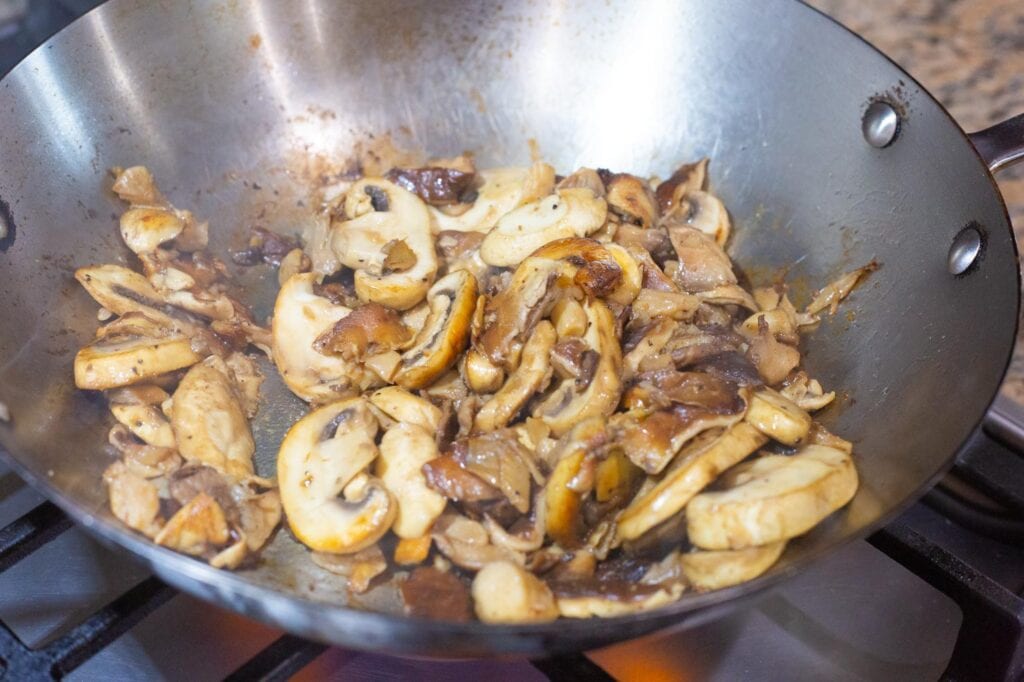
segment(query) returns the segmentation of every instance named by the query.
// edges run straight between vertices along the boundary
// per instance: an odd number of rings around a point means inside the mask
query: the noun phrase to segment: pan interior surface
[[[526,654],[588,648],[649,632],[756,591],[903,508],[943,471],[993,399],[1014,341],[1018,297],[1016,253],[1002,203],[981,161],[950,117],[901,70],[850,33],[797,2],[520,2],[329,2],[325,0],[153,3],[140,0],[112,0],[52,39],[2,80],[0,197],[9,208],[12,235],[0,243],[0,397],[14,418],[0,427],[0,442],[22,474],[103,537],[141,555],[163,579],[183,589],[305,635],[349,646],[442,655]],[[730,253],[752,282],[764,285],[784,269],[799,306],[819,285],[874,258],[882,267],[804,342],[808,371],[843,397],[823,421],[853,443],[862,486],[851,505],[792,546],[768,577],[713,594],[688,594],[668,609],[624,618],[516,627],[432,623],[344,608],[345,592],[300,556],[306,552],[283,530],[256,568],[229,575],[151,545],[111,520],[100,479],[111,458],[103,446],[110,421],[101,399],[73,389],[71,359],[96,330],[96,306],[71,277],[76,266],[133,260],[118,240],[116,216],[123,208],[109,190],[111,167],[145,164],[174,203],[210,221],[213,254],[238,246],[252,224],[296,234],[308,220],[307,181],[317,173],[317,155],[338,159],[369,135],[390,135],[398,146],[444,157],[472,149],[482,167],[529,163],[531,143],[563,174],[584,165],[665,177],[680,163],[709,155],[712,187],[732,212],[735,228]],[[268,371],[267,397],[256,426],[259,471],[269,475],[283,430],[305,409]],[[882,150],[865,143],[860,120],[871,100],[891,100],[903,117],[897,139]],[[955,278],[947,272],[947,252],[959,230],[973,221],[985,231],[984,257],[974,270]],[[247,299],[262,320],[269,313],[276,284],[271,273],[246,275]],[[386,593],[360,604],[394,611]]]

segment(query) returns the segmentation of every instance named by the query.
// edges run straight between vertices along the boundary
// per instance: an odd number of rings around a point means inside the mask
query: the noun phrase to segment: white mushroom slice
[[[535,328],[533,334],[524,346],[519,366],[509,377],[503,386],[480,409],[474,422],[475,429],[482,431],[493,431],[506,425],[522,408],[533,395],[543,389],[550,377],[549,353],[554,346],[557,338],[553,325],[547,321],[541,321]]]
[[[360,486],[362,495],[344,498],[342,494],[356,495],[351,485],[379,454],[374,441],[379,425],[365,400],[356,398],[330,404],[313,411],[294,424],[285,436],[277,457],[277,471],[281,501],[290,527],[299,540],[315,551],[345,554],[357,552],[377,541],[391,526],[397,512],[397,504],[386,488],[374,478]]]
[[[419,538],[427,533],[446,506],[446,498],[428,486],[422,468],[425,463],[439,456],[434,437],[434,431],[422,426],[409,423],[398,423],[389,428],[380,443],[380,454],[375,465],[375,475],[379,477],[397,502],[397,513],[391,530],[400,538],[407,539]]]
[[[369,396],[370,402],[389,417],[397,422],[419,426],[432,434],[439,428],[442,417],[442,411],[431,402],[397,386],[389,386],[376,391]]]
[[[395,383],[409,389],[418,389],[429,385],[455,363],[469,340],[470,327],[477,301],[477,281],[471,273],[461,270],[449,274],[436,282],[429,290],[427,300],[430,306],[430,314],[411,347],[403,353],[401,367],[395,377]]]
[[[726,474],[721,482],[726,490],[702,493],[690,500],[686,508],[688,534],[691,542],[698,547],[715,550],[738,549],[769,544],[802,535],[852,499],[858,486],[857,471],[850,456],[841,450],[819,445],[810,445],[793,456],[772,455],[759,458]]]
[[[545,583],[531,573],[511,562],[500,561],[486,565],[474,578],[471,589],[475,611],[480,620],[487,623],[519,623],[552,621],[559,616],[553,595]]]
[[[117,315],[139,312],[164,327],[182,331],[190,331],[201,324],[202,320],[191,314],[167,303],[160,294],[144,276],[127,268],[116,265],[102,265],[93,267],[80,268],[75,273],[75,277],[86,290],[100,305]]]
[[[765,388],[754,393],[744,419],[764,434],[781,443],[792,446],[800,442],[807,434],[812,422],[811,417],[802,409],[792,401],[775,391]]]
[[[490,361],[487,357],[475,349],[471,348],[466,351],[462,367],[463,374],[467,385],[471,390],[479,394],[493,393],[502,386],[504,379],[504,370]]]
[[[520,207],[504,215],[487,235],[480,247],[481,258],[490,265],[504,267],[517,265],[539,248],[552,241],[574,237],[584,237],[598,230],[606,222],[607,206],[603,198],[597,197],[588,189],[566,189]]]
[[[721,247],[727,243],[731,230],[731,223],[725,205],[715,196],[705,191],[695,190],[687,194],[676,210],[682,215],[686,223],[714,239]]]
[[[627,600],[621,600],[610,597],[592,596],[557,596],[556,601],[560,615],[567,618],[614,617],[655,609],[677,601],[685,589],[681,582],[655,590],[648,595]]]
[[[355,290],[360,299],[377,302],[398,310],[405,310],[413,307],[423,299],[435,277],[438,267],[427,207],[417,196],[383,178],[365,178],[352,185],[346,196],[346,210],[352,218],[332,225],[331,247],[342,264],[355,270]],[[402,244],[409,257],[401,267],[392,268],[387,261],[389,244]],[[352,197],[365,199],[376,209],[353,216],[348,207]]]
[[[642,491],[624,511],[619,519],[617,533],[620,540],[631,540],[639,537],[652,528],[678,513],[699,492],[717,478],[720,473],[737,464],[767,442],[767,438],[747,423],[739,422],[714,440],[701,439],[690,444],[680,452],[657,484],[647,492]]]
[[[107,486],[111,510],[114,516],[131,528],[152,537],[158,532],[160,526],[159,513],[159,493],[157,487],[145,478],[130,471],[120,460],[107,468],[103,477]]]
[[[243,480],[254,473],[252,458],[255,447],[246,414],[237,390],[230,377],[230,371],[219,357],[213,356],[192,367],[182,380],[173,396],[170,418],[179,452],[186,461],[203,463],[236,480]]]
[[[553,434],[559,436],[567,432],[576,424],[591,416],[607,416],[615,410],[621,393],[621,380],[622,358],[613,314],[605,304],[596,299],[585,302],[584,307],[588,321],[587,331],[582,338],[589,348],[597,352],[599,357],[596,368],[588,384],[580,390],[575,378],[564,379],[548,398],[534,410],[533,416],[542,420],[550,427]]]
[[[166,546],[179,552],[192,555],[201,555],[227,543],[229,539],[229,530],[223,509],[209,494],[201,492],[190,501],[180,508],[154,538],[156,544]]]
[[[853,271],[846,273],[817,292],[806,309],[806,316],[813,316],[827,308],[830,314],[835,314],[840,303],[866,275],[878,269],[879,265],[874,260],[866,265]],[[806,323],[813,323],[813,320],[806,320]]]
[[[486,231],[491,229],[501,217],[519,205],[523,196],[524,185],[530,172],[528,168],[514,167],[483,170],[477,173],[483,183],[477,191],[477,196],[472,205],[467,211],[456,216],[448,215],[434,206],[429,209],[435,233],[447,230],[464,232],[471,231]]]
[[[166,448],[175,448],[175,441],[173,431],[169,422],[157,405],[147,405],[111,404],[110,409],[116,420],[127,428],[137,437],[149,445]]]
[[[272,326],[272,348],[274,361],[285,383],[291,391],[307,402],[322,403],[337,399],[380,384],[379,377],[354,362],[337,355],[327,355],[317,352],[313,345],[318,337],[351,312],[349,308],[333,304],[329,300],[314,293],[313,289],[316,273],[304,273],[292,277],[279,292],[275,305]]]
[[[164,338],[140,337],[119,337],[97,340],[79,350],[75,356],[74,365],[75,384],[78,388],[94,390],[108,389],[144,381],[193,365],[203,358],[193,350],[189,337],[173,334]]]
[[[154,251],[162,244],[172,240],[184,230],[184,224],[180,217],[170,210],[159,208],[130,208],[120,216],[120,227],[121,235],[126,245],[136,254],[149,253]]]
[[[694,588],[704,591],[719,589],[749,581],[761,575],[778,560],[786,546],[785,540],[769,544],[737,550],[695,551],[681,554],[680,563],[683,572],[689,582]]]

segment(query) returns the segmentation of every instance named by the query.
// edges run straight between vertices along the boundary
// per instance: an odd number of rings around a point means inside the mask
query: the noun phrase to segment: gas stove
[[[284,679],[311,680],[405,678],[421,680],[474,678],[498,680],[588,679],[659,680],[819,679],[856,680],[1021,679],[1024,666],[1024,406],[1002,395],[952,472],[933,492],[869,540],[855,542],[749,605],[711,622],[577,655],[540,660],[445,661],[402,658],[327,647],[295,637],[176,592],[119,553],[97,543],[0,464],[0,660],[9,679]],[[97,0],[0,0],[0,74],[72,19],[99,4]]]

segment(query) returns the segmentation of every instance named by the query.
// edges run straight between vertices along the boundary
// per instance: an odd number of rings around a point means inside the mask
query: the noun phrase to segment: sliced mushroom
[[[640,493],[619,517],[617,533],[621,540],[635,539],[683,509],[692,498],[713,481],[722,472],[738,463],[767,442],[767,438],[747,423],[739,422],[716,438],[696,439],[679,453],[670,467],[654,487]]]
[[[486,565],[474,578],[472,588],[475,612],[481,621],[488,623],[519,623],[552,621],[558,617],[558,609],[551,591],[543,581],[514,563],[500,561]]]
[[[433,282],[438,266],[430,225],[430,216],[424,203],[415,195],[383,178],[365,178],[352,185],[346,196],[346,214],[349,219],[332,225],[331,247],[342,264],[355,270],[355,288],[360,299],[379,303],[398,310],[407,310],[422,300]],[[384,265],[388,254],[386,245],[401,241],[414,257],[414,265],[392,272]]]
[[[162,336],[121,336],[97,340],[79,350],[75,357],[74,366],[75,383],[78,388],[96,390],[108,389],[150,380],[176,370],[191,366],[200,361],[203,357],[195,352],[188,337],[174,332],[164,331]]]
[[[154,251],[163,244],[172,240],[182,233],[185,223],[171,210],[160,208],[145,208],[139,207],[129,209],[120,216],[120,229],[122,238],[127,246],[136,254],[149,253]]]
[[[820,410],[832,402],[837,395],[832,391],[826,393],[818,381],[810,378],[804,371],[796,373],[780,390],[780,394],[797,404],[802,409],[808,411]]]
[[[477,190],[477,195],[469,209],[457,216],[449,215],[434,208],[430,208],[430,214],[435,233],[450,230],[459,232],[476,231],[480,232],[490,230],[500,218],[520,204],[529,172],[528,168],[515,167],[484,170],[477,174],[483,183]]]
[[[764,434],[781,443],[792,446],[800,442],[807,434],[812,422],[811,417],[795,403],[779,393],[770,389],[765,388],[754,393],[744,419]]]
[[[677,215],[688,225],[713,238],[719,246],[723,246],[727,243],[731,230],[731,223],[726,208],[720,199],[710,193],[694,189],[686,194],[675,210]]]
[[[111,411],[115,418],[141,440],[150,445],[165,448],[175,448],[174,434],[170,424],[164,414],[156,405],[110,404]]]
[[[546,386],[551,374],[548,357],[558,337],[551,322],[542,321],[535,327],[531,337],[524,346],[519,366],[509,377],[505,383],[481,408],[474,422],[477,429],[483,431],[493,431],[506,425],[522,408],[531,397]]]
[[[398,508],[392,529],[397,536],[404,539],[423,537],[445,508],[447,499],[428,486],[422,470],[424,464],[439,455],[433,433],[422,426],[408,423],[398,423],[389,428],[380,443],[380,454],[375,464],[375,475],[380,478],[397,503]]]
[[[291,529],[299,540],[315,551],[342,554],[354,553],[376,542],[392,526],[398,506],[390,493],[378,480],[367,478],[363,473],[379,455],[374,440],[378,430],[378,423],[365,400],[357,398],[332,403],[311,412],[293,425],[284,438],[277,459],[277,472],[282,504]]]
[[[591,190],[596,196],[601,197],[605,196],[605,186],[599,173],[593,169],[586,167],[581,167],[557,183],[556,188],[558,189],[583,188]]]
[[[827,285],[816,293],[806,310],[806,314],[812,316],[828,308],[830,314],[835,314],[839,304],[865,276],[876,270],[881,266],[873,260],[866,265],[847,273]]]
[[[701,302],[697,296],[679,292],[661,291],[645,288],[639,292],[632,304],[631,313],[631,322],[637,324],[644,325],[663,318],[670,318],[677,321],[688,320],[692,319]]]
[[[275,305],[272,327],[273,359],[283,380],[290,390],[309,403],[325,403],[380,384],[380,379],[373,373],[339,355],[327,355],[317,352],[314,347],[315,340],[350,313],[350,309],[333,303],[314,292],[315,273],[304,273],[292,277],[279,291]]]
[[[604,246],[617,263],[622,274],[617,286],[607,295],[607,299],[622,306],[631,305],[640,292],[643,285],[643,265],[635,259],[628,250],[617,244],[609,243]]]
[[[703,190],[707,183],[707,170],[709,159],[705,158],[697,162],[683,165],[674,172],[672,176],[657,186],[655,193],[659,206],[664,213],[668,213],[682,201],[685,196],[693,192]]]
[[[156,485],[145,478],[131,471],[121,462],[116,462],[105,471],[103,477],[107,487],[111,510],[114,516],[131,528],[151,537],[155,536],[160,527],[160,518],[159,492]]]
[[[585,189],[566,189],[522,206],[504,215],[487,235],[480,247],[480,255],[487,264],[501,267],[516,266],[536,250],[552,241],[574,237],[584,237],[594,232],[604,224],[607,212],[607,206],[604,200]]]
[[[317,552],[312,552],[310,556],[314,564],[332,573],[345,577],[347,581],[347,589],[354,594],[361,594],[367,591],[372,580],[387,569],[387,561],[379,546],[373,545],[352,554],[343,555]]]
[[[220,358],[213,356],[189,370],[179,385],[173,396],[170,418],[179,451],[186,461],[203,463],[236,480],[241,480],[253,474],[252,456],[256,448],[247,418],[237,390],[230,377],[228,368]]]
[[[423,563],[428,557],[432,543],[432,539],[429,534],[416,538],[401,538],[395,547],[394,554],[394,560],[396,564],[403,565],[415,565]]]
[[[412,338],[413,334],[403,323],[397,312],[378,303],[370,302],[359,307],[340,319],[327,331],[318,336],[313,345],[314,349],[326,355],[337,354],[350,361],[358,361],[369,355],[373,355],[400,348]]]
[[[144,276],[127,268],[116,265],[102,265],[93,267],[80,268],[75,273],[75,277],[86,290],[101,306],[117,315],[140,312],[154,322],[167,329],[181,331],[197,331],[203,323],[202,319],[182,309],[169,304]]]
[[[474,348],[470,348],[466,352],[462,366],[462,373],[467,386],[476,393],[483,394],[496,392],[502,386],[505,376],[504,370]]]
[[[441,425],[442,411],[431,402],[397,386],[389,386],[376,391],[369,396],[370,402],[389,417],[397,422],[418,426],[431,433],[435,432]]]
[[[677,322],[669,317],[654,320],[650,323],[630,332],[633,339],[628,339],[624,346],[627,352],[623,359],[623,380],[630,380],[638,373],[646,360],[655,358],[660,355],[671,339],[678,326]]]
[[[439,550],[456,565],[471,571],[478,571],[493,563],[505,561],[521,565],[525,562],[523,554],[491,544],[488,533],[482,524],[454,513],[445,513],[436,523],[432,531],[432,536]]]
[[[544,496],[546,527],[547,534],[564,548],[573,548],[579,544],[582,520],[580,510],[583,495],[571,485],[579,472],[587,455],[596,456],[608,439],[603,418],[593,417],[577,424],[560,442],[556,456],[556,464],[545,485]]]
[[[461,270],[449,274],[437,281],[428,293],[427,300],[430,306],[430,313],[423,327],[417,335],[413,346],[403,353],[401,367],[395,377],[395,383],[409,389],[425,388],[452,366],[469,341],[471,322],[477,301],[477,281],[471,273]]]
[[[565,297],[558,300],[552,309],[550,317],[560,340],[570,337],[580,337],[585,333],[587,325],[587,317],[582,305],[574,299],[569,297]]]
[[[677,601],[685,589],[683,583],[676,583],[666,586],[653,586],[649,589],[641,591],[630,599],[619,599],[615,597],[595,594],[577,595],[556,594],[556,601],[559,613],[564,618],[615,617],[655,609]]]
[[[786,546],[785,540],[774,543],[737,550],[695,551],[682,554],[680,560],[682,571],[691,585],[698,590],[711,590],[720,589],[745,582],[760,576],[778,560]]]
[[[205,554],[226,544],[230,538],[228,525],[222,508],[213,498],[204,493],[200,493],[178,510],[174,515],[163,527],[153,540],[157,543],[183,553],[197,556]]]
[[[111,189],[124,201],[136,206],[166,207],[170,205],[157,187],[154,179],[149,170],[143,166],[135,166],[119,171]]]
[[[801,357],[799,351],[793,347],[778,341],[763,318],[763,313],[759,319],[760,331],[756,337],[751,340],[747,355],[767,384],[772,385],[779,383],[788,376],[800,363]]]
[[[635,223],[646,229],[656,224],[659,218],[659,212],[655,195],[646,181],[629,174],[615,174],[610,176],[606,184],[606,198],[609,209],[622,217],[625,222]]]
[[[591,416],[607,416],[615,410],[621,393],[621,382],[622,356],[616,332],[616,324],[614,316],[605,304],[596,299],[585,302],[584,307],[588,321],[587,331],[582,338],[589,348],[598,354],[598,360],[592,377],[586,386],[579,386],[575,379],[564,379],[548,398],[534,410],[533,416],[542,420],[550,427],[553,434],[559,436],[567,432],[576,424]]]
[[[725,284],[714,288],[702,291],[696,292],[695,296],[703,303],[717,305],[734,305],[746,308],[752,311],[757,311],[757,304],[746,290],[736,284]]]
[[[858,486],[858,476],[851,457],[841,450],[819,445],[809,445],[794,456],[771,455],[759,458],[726,474],[721,482],[725,490],[703,493],[692,498],[686,506],[688,537],[698,547],[714,550],[739,549],[770,544],[802,535],[851,500]]]
[[[119,424],[112,427],[108,435],[108,442],[121,453],[124,466],[132,473],[147,479],[153,479],[173,473],[181,467],[183,461],[177,450],[171,447],[154,446],[141,441],[134,437],[123,425]]]
[[[703,292],[727,285],[736,284],[736,277],[732,269],[732,263],[719,244],[711,237],[692,227],[684,225],[673,225],[668,227],[668,233],[678,259],[678,265],[673,278],[683,291],[690,293]]]

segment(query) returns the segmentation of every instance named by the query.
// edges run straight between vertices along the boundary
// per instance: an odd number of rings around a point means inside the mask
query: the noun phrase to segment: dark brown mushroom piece
[[[390,170],[385,177],[397,185],[418,196],[426,203],[433,206],[443,206],[457,204],[473,187],[476,177],[475,172],[434,166],[414,169],[398,168]]]
[[[502,429],[458,440],[452,445],[451,456],[460,466],[499,490],[520,513],[525,514],[529,509],[531,497],[531,479],[530,462],[532,455],[516,438],[514,432],[508,429]]]
[[[676,404],[699,407],[718,414],[733,414],[742,410],[746,404],[739,393],[739,387],[731,381],[708,373],[694,371],[682,372],[671,368],[638,374],[634,389],[642,389],[646,404],[639,407],[659,409]]]
[[[264,263],[277,267],[288,253],[295,249],[300,247],[298,240],[266,229],[262,227],[257,226],[252,228],[252,232],[247,247],[238,251],[232,252],[231,259],[236,265],[249,266]]]
[[[629,249],[640,249],[647,253],[654,262],[660,265],[669,260],[675,259],[676,255],[667,232],[660,227],[646,228],[628,224],[620,224],[616,231],[613,241]]]
[[[659,184],[655,191],[655,196],[659,207],[663,214],[668,214],[689,192],[703,190],[706,185],[707,168],[709,160],[705,158],[697,162],[682,165],[666,180]]]
[[[399,586],[404,612],[410,616],[459,622],[465,622],[472,619],[472,607],[469,588],[463,581],[451,573],[432,567],[417,567]]]
[[[404,325],[399,314],[392,309],[378,303],[371,302],[357,308],[341,319],[314,341],[314,348],[319,352],[325,354],[337,354],[348,360],[358,360],[365,356],[397,349],[412,339],[412,331]]]

